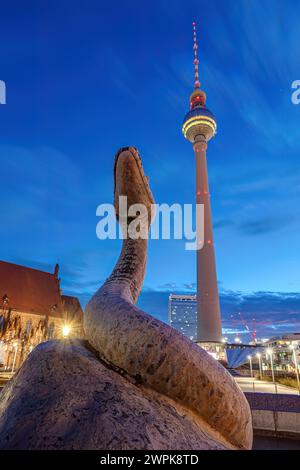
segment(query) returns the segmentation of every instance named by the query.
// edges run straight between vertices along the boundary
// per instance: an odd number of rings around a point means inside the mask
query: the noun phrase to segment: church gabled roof
[[[57,267],[54,274],[3,261],[0,261],[0,307],[2,309],[3,299],[8,299],[5,307],[22,312],[32,313],[57,317],[63,317],[63,306],[60,289],[59,280],[57,276]]]

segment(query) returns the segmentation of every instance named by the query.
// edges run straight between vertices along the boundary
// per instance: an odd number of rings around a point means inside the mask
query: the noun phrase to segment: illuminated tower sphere
[[[198,341],[210,343],[211,342],[220,342],[222,334],[221,325],[219,300],[216,271],[215,255],[212,230],[211,211],[206,156],[207,142],[215,135],[217,126],[215,117],[206,107],[206,93],[200,89],[198,70],[199,63],[197,53],[196,26],[193,22],[194,46],[194,90],[190,97],[190,110],[186,115],[183,124],[182,130],[185,138],[192,143],[195,154],[196,162],[196,203],[204,206],[204,227],[200,226],[198,220],[197,227],[197,244],[199,249],[197,251],[197,331]]]

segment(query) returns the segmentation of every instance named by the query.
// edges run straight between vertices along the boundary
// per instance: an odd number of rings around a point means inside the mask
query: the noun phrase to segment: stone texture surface
[[[32,353],[12,381],[6,385],[0,396],[0,449],[102,449],[106,450],[121,449],[224,449],[230,447],[222,438],[188,410],[171,400],[139,385],[110,368],[102,362],[78,340],[68,342],[56,340],[41,344]]]
[[[147,241],[125,239],[120,257],[112,274],[87,305],[84,322],[87,339],[104,359],[127,372],[130,376],[138,378],[145,385],[173,399],[187,407],[222,435],[225,439],[238,448],[251,448],[252,438],[251,412],[246,398],[228,372],[207,353],[175,330],[137,308],[134,304],[142,287],[145,272],[147,252]],[[137,151],[132,147],[117,154],[115,165],[115,202],[118,195],[128,195],[128,205],[142,201],[149,208],[153,197],[147,193],[147,181],[144,176]]]

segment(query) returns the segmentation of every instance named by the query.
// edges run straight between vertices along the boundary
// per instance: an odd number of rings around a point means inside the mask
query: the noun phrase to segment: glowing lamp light
[[[256,355],[257,358],[260,358],[261,356],[260,352],[259,354],[258,352]]]
[[[62,329],[62,334],[64,338],[67,338],[69,336],[71,329],[69,325],[64,325]]]
[[[271,348],[268,348],[266,351],[267,354],[271,356],[273,351]]]

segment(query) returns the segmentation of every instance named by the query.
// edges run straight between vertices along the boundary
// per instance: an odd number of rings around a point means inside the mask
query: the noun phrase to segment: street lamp
[[[67,338],[69,336],[71,329],[69,325],[64,325],[62,329],[62,334],[64,338]]]
[[[248,355],[247,357],[249,361],[250,367],[250,371],[252,379],[253,377],[253,372],[252,363],[252,359],[251,355]]]
[[[296,349],[293,344],[290,344],[289,347],[292,351],[293,358],[296,371],[297,382],[299,393],[300,395],[300,386],[299,373],[296,354]]]
[[[275,381],[274,371],[273,358],[273,350],[270,348],[269,347],[266,351],[266,354],[270,356],[271,368],[272,376],[272,380],[274,384],[276,392],[277,394],[277,387]]]
[[[262,379],[262,367],[261,358],[261,354],[259,353],[257,353],[256,356],[258,359],[259,364],[260,376],[261,381]]]

